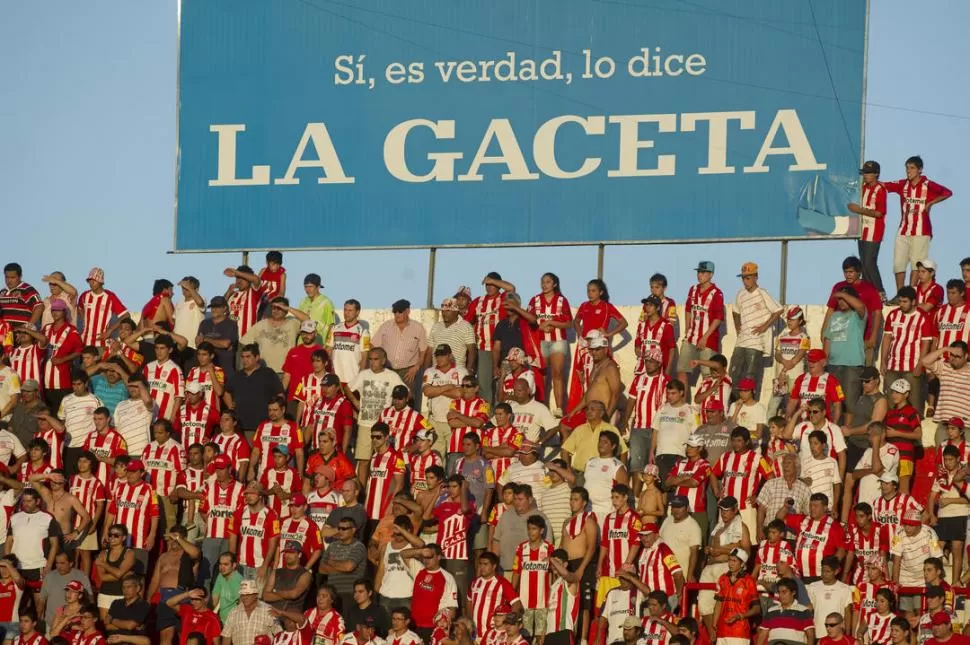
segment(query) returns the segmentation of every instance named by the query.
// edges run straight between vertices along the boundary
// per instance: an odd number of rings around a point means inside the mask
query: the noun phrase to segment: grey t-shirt
[[[88,578],[80,569],[72,568],[67,575],[62,575],[55,569],[45,575],[40,593],[46,600],[44,619],[47,625],[51,625],[57,609],[66,603],[65,586],[72,581],[78,581],[84,586],[89,595],[92,594],[92,588]]]
[[[730,420],[726,420],[722,425],[705,424],[697,428],[692,434],[695,436],[700,436],[704,438],[707,455],[707,461],[712,467],[729,448],[730,440],[730,432],[738,426]]]
[[[328,574],[328,582],[334,586],[339,593],[345,594],[353,592],[354,581],[364,576],[366,570],[367,556],[366,547],[360,542],[356,540],[348,545],[338,541],[330,543],[323,556],[323,561],[351,561],[355,563],[355,569],[350,573],[334,573]]]
[[[502,515],[495,529],[494,538],[500,544],[500,565],[504,571],[511,572],[514,563],[517,547],[523,542],[528,540],[527,525],[528,518],[533,515],[539,515],[545,520],[547,527],[551,526],[550,520],[533,505],[526,513],[520,514],[512,509]]]
[[[363,538],[363,534],[367,521],[367,516],[366,511],[363,505],[358,503],[353,506],[339,507],[333,510],[327,518],[326,524],[330,526],[337,527],[340,520],[346,518],[352,519],[357,527],[356,534],[359,540]]]

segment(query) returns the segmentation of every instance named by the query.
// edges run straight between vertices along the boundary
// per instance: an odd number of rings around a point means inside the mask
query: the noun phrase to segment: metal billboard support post
[[[242,264],[246,266],[249,266],[249,251],[243,251],[242,254]]]
[[[434,308],[434,284],[435,276],[436,254],[436,248],[432,246],[429,250],[428,279],[427,286],[427,295],[426,306],[429,310]]]
[[[598,245],[597,254],[597,278],[601,280],[603,279],[604,267],[605,245],[601,243]]]
[[[786,299],[787,293],[788,255],[788,240],[783,240],[781,243],[780,268],[780,301],[782,305],[787,305]]]

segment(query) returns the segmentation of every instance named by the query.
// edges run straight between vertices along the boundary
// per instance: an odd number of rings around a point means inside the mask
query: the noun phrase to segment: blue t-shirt
[[[111,385],[103,374],[97,374],[90,379],[90,387],[93,394],[100,399],[102,403],[109,411],[113,417],[117,405],[123,400],[129,398],[127,386],[123,380],[119,380],[115,385]]]
[[[838,366],[863,366],[865,362],[864,334],[866,323],[865,317],[861,317],[854,311],[834,311],[822,336],[829,340],[828,364]]]

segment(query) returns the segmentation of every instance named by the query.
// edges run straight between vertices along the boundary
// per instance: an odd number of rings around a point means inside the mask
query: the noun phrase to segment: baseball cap
[[[884,471],[878,478],[880,482],[891,483],[898,483],[899,481],[898,475],[892,472]]]
[[[951,619],[949,614],[945,611],[940,611],[933,614],[931,618],[931,625],[946,625],[951,623]]]
[[[408,399],[410,395],[407,386],[403,385],[396,385],[392,390],[392,399]]]
[[[126,467],[126,472],[133,472],[144,471],[145,467],[142,461],[138,459],[130,461]]]
[[[283,550],[285,552],[289,551],[294,552],[302,552],[302,546],[300,542],[296,540],[287,540],[284,545]]]
[[[331,483],[335,481],[335,473],[334,468],[328,465],[324,464],[317,468],[315,472],[321,474]]]
[[[756,383],[754,379],[750,378],[742,378],[737,387],[738,390],[743,390],[754,391],[756,388]]]
[[[224,454],[220,454],[215,456],[212,462],[215,469],[219,469],[230,468],[232,464],[230,457]]]
[[[25,391],[30,392],[39,390],[39,384],[37,380],[33,379],[26,379],[21,385],[21,391]]]
[[[209,308],[222,307],[227,307],[228,305],[226,298],[223,296],[216,296],[211,298],[209,302]]]
[[[257,584],[255,580],[249,580],[245,579],[240,582],[239,591],[239,595],[246,595],[257,594],[259,591]]]
[[[865,380],[878,379],[880,376],[879,370],[872,366],[864,367],[860,375],[860,380]]]
[[[875,161],[869,160],[865,161],[862,167],[859,171],[859,174],[872,173],[879,174],[881,170],[880,164]]]
[[[399,299],[393,303],[391,307],[393,313],[402,313],[407,310],[411,308],[411,303],[405,299]]]
[[[285,456],[289,456],[289,447],[281,444],[276,444],[273,448],[272,452],[281,454]]]
[[[935,271],[937,270],[937,266],[936,262],[930,259],[924,259],[917,262],[916,264],[918,267],[921,266],[924,268]]]
[[[743,563],[747,563],[749,556],[747,551],[741,548],[736,548],[731,551],[729,555],[738,559]]]
[[[682,495],[674,495],[669,499],[668,504],[669,506],[677,508],[683,508],[689,506],[689,501],[687,497]]]
[[[526,440],[524,440],[521,445],[517,451],[518,453],[523,454],[536,453],[536,443]]]
[[[807,358],[808,362],[817,362],[827,359],[826,353],[820,349],[812,349],[807,352]]]
[[[318,287],[322,287],[322,280],[321,276],[315,273],[310,273],[305,276],[303,283],[305,285],[312,285]]]
[[[890,385],[890,389],[894,392],[908,394],[911,390],[911,386],[907,380],[903,379],[897,379]]]
[[[289,499],[289,505],[302,506],[307,504],[307,499],[305,495],[301,493],[296,493]]]
[[[712,397],[708,397],[704,402],[703,409],[711,411],[724,411],[724,406],[722,402],[718,399]]]
[[[915,526],[920,526],[922,523],[921,513],[913,507],[904,513],[900,520],[902,525]]]
[[[699,261],[695,270],[699,272],[714,272],[715,268],[714,262],[710,261]]]
[[[586,337],[589,349],[592,349],[608,347],[609,343],[609,339],[604,336],[600,333],[597,330],[594,336],[594,332],[590,332]]]
[[[198,394],[202,392],[203,388],[201,384],[197,381],[194,381],[187,383],[185,388],[187,393],[194,394]]]
[[[644,475],[651,475],[655,477],[659,476],[659,467],[655,464],[647,464],[642,471]]]
[[[649,535],[655,533],[659,531],[659,527],[656,523],[650,522],[652,523],[647,523],[642,526],[639,532],[640,535]]]
[[[316,333],[316,323],[312,320],[306,320],[301,323],[300,330],[301,332],[310,333]]]
[[[64,588],[65,591],[69,590],[76,592],[80,592],[84,591],[84,585],[80,581],[76,580],[72,580],[66,584]]]
[[[742,264],[740,272],[737,277],[742,277],[748,275],[755,275],[759,273],[759,268],[757,264],[753,262],[746,262]]]
[[[326,386],[340,386],[340,379],[336,374],[328,373],[321,380],[321,385]]]
[[[649,296],[644,298],[641,301],[642,304],[651,304],[659,308],[662,306],[662,302],[660,298],[654,295]]]
[[[526,357],[525,352],[521,348],[517,347],[512,347],[508,352],[506,356],[506,360],[511,361],[524,361]]]
[[[456,299],[452,298],[445,298],[442,302],[440,308],[443,311],[451,311],[458,312],[459,308]]]
[[[67,303],[63,300],[59,298],[54,298],[51,300],[50,307],[51,311],[68,311],[69,309]]]
[[[701,435],[692,434],[685,440],[685,445],[693,447],[700,448],[704,447],[706,444],[704,437]]]
[[[103,284],[104,282],[104,272],[102,268],[96,267],[91,268],[87,277],[87,280],[93,280]]]
[[[963,430],[965,429],[965,424],[962,418],[958,417],[953,417],[943,422],[947,425],[953,426]]]
[[[738,501],[735,497],[731,496],[724,496],[718,503],[718,508],[727,510],[732,509],[738,507]]]
[[[642,627],[641,621],[636,617],[631,615],[626,617],[622,625],[623,629],[634,629]]]
[[[804,313],[801,307],[797,305],[791,305],[787,310],[786,315],[786,319],[793,319],[799,317],[804,318]]]
[[[422,429],[415,434],[416,440],[423,441],[434,441],[436,437],[433,431],[429,429]]]
[[[661,363],[663,358],[661,350],[659,346],[655,345],[651,345],[643,355],[643,359],[646,361],[651,361]]]
[[[434,356],[439,356],[448,355],[452,353],[452,349],[451,349],[450,345],[442,343],[436,346],[434,352]]]

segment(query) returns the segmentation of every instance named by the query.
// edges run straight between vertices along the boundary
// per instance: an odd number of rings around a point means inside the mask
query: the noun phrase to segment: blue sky
[[[0,98],[0,205],[7,234],[3,262],[17,260],[25,267],[25,278],[40,288],[40,275],[59,268],[79,287],[92,264],[104,267],[108,285],[133,309],[148,300],[153,279],[197,275],[207,298],[225,290],[222,268],[240,263],[239,254],[170,255],[173,225],[177,22],[175,0],[74,2],[33,1],[6,4],[0,28]],[[970,171],[966,142],[970,140],[970,45],[964,29],[970,22],[970,3],[965,0],[927,0],[918,6],[899,0],[879,0],[871,3],[865,157],[881,161],[884,179],[902,178],[904,160],[915,153],[924,156],[927,176],[953,189],[956,196],[934,210],[934,239],[931,254],[940,266],[940,281],[959,275],[958,261],[970,254],[965,211],[968,199],[962,180]],[[681,303],[693,279],[696,260],[711,259],[719,265],[715,281],[732,297],[739,286],[738,269],[746,259],[761,264],[761,284],[778,294],[780,258],[778,243],[606,248],[605,276],[615,304],[636,304],[647,290],[647,277],[657,269],[669,276],[671,296]],[[366,308],[386,307],[401,296],[421,307],[426,299],[428,251],[290,252],[285,259],[291,282],[290,297],[298,295],[303,274],[312,271],[322,274],[326,292],[337,302],[356,296]],[[498,270],[527,296],[537,292],[540,273],[551,270],[560,276],[565,293],[575,305],[585,298],[585,282],[596,273],[596,249],[592,247],[439,250],[434,299],[450,295],[459,284],[476,285],[488,270]],[[855,241],[792,242],[789,257],[788,302],[819,303],[827,296],[829,284],[841,278],[840,259],[855,252]],[[891,249],[884,244],[881,260],[883,279],[891,283]],[[898,220],[898,202],[892,198],[887,229],[894,230]]]

